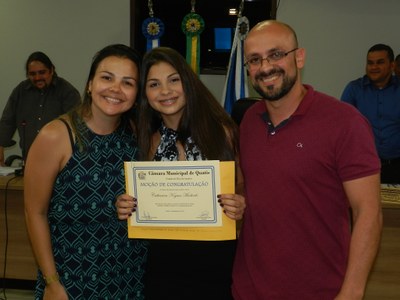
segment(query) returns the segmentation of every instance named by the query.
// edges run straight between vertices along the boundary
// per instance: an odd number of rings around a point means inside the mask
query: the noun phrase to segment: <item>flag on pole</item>
[[[243,44],[249,30],[249,20],[244,16],[238,17],[238,18],[235,30],[234,39],[233,41],[225,84],[225,85],[222,97],[222,101],[224,105],[225,110],[230,114],[234,103],[237,99],[248,97],[247,74],[244,64]]]

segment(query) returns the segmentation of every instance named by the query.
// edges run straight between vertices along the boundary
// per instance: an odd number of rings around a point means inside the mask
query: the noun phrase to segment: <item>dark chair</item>
[[[7,158],[4,163],[7,166],[13,166],[14,161],[18,161],[18,160],[22,162],[22,157],[19,155],[11,155],[8,157]]]
[[[255,103],[261,100],[261,98],[254,97],[250,97],[248,98],[242,98],[235,101],[232,107],[231,117],[236,123],[239,126],[242,119],[247,109]]]

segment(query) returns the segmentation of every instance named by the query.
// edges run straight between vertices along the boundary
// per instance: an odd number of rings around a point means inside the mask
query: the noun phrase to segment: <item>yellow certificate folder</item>
[[[135,212],[128,220],[128,238],[153,239],[187,240],[219,241],[226,240],[232,240],[236,239],[236,221],[227,217],[220,209],[222,225],[220,226],[139,226],[134,222]],[[228,193],[230,194],[235,192],[235,164],[232,160],[228,162],[219,162],[220,190],[220,194]],[[136,162],[124,162],[126,189],[127,194],[136,197],[134,186],[134,176],[132,170]],[[179,162],[157,162],[160,163],[164,163],[179,164]],[[139,208],[141,199],[137,199]]]

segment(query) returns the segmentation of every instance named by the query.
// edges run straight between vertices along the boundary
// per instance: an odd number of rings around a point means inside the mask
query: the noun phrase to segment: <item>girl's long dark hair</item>
[[[238,150],[238,131],[237,126],[208,89],[194,72],[183,57],[176,50],[166,47],[159,47],[151,50],[144,56],[142,63],[141,76],[141,84],[142,90],[139,102],[138,141],[141,152],[140,156],[141,160],[153,160],[149,157],[152,146],[152,136],[159,128],[161,124],[161,119],[159,113],[152,109],[148,102],[146,94],[146,86],[147,76],[151,67],[156,64],[162,62],[168,63],[179,73],[186,99],[186,104],[178,129],[178,138],[183,144],[189,136],[200,149],[202,153],[207,159],[224,160],[234,160]]]

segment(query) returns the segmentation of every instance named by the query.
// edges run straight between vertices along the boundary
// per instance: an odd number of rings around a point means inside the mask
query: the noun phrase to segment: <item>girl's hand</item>
[[[229,218],[236,220],[241,220],[243,217],[244,211],[246,206],[245,202],[245,198],[241,195],[237,194],[222,194],[218,195],[218,201],[224,212]]]
[[[137,204],[137,200],[127,194],[123,194],[118,196],[115,204],[117,211],[118,219],[122,220],[126,220],[131,216],[134,211],[136,211]]]

